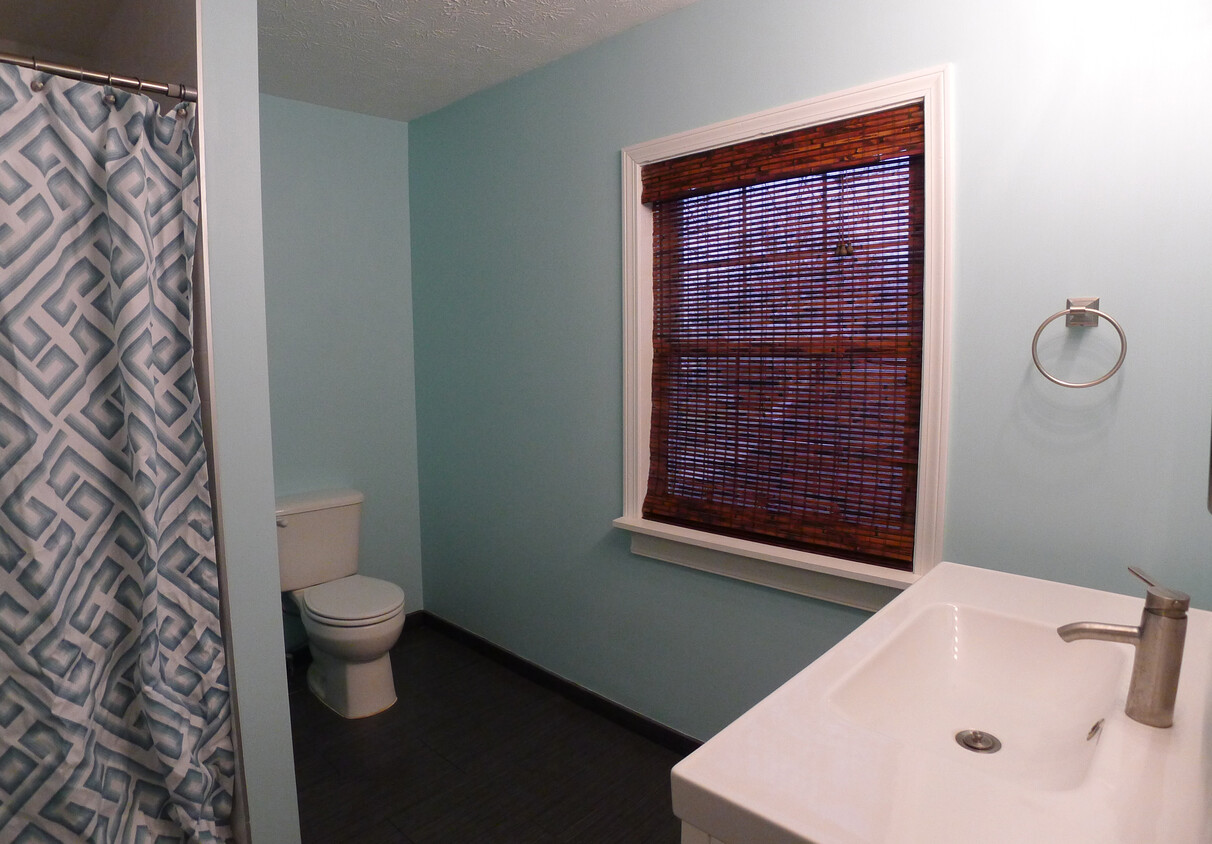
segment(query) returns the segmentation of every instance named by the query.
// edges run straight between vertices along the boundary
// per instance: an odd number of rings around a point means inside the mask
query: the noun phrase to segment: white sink
[[[967,606],[932,604],[922,608],[838,685],[829,698],[841,717],[929,754],[952,757],[978,774],[1012,778],[1038,787],[1069,788],[1082,781],[1102,728],[1095,726],[1115,709],[1117,687],[1129,660],[1123,648],[1091,647],[1092,641],[1069,646],[1058,637],[1056,627]],[[956,737],[963,730],[976,730],[996,738],[1002,746],[994,752],[976,753],[961,746]]]
[[[1062,642],[1055,628],[1072,620],[1138,624],[1144,599],[944,563],[884,608],[853,633],[673,770],[674,811],[687,824],[687,841],[700,830],[724,844],[902,842],[1121,844],[1205,844],[1212,841],[1212,677],[1212,613],[1191,611],[1174,727],[1160,730],[1131,721],[1123,714],[1133,654],[1131,646],[1097,641]],[[955,740],[961,730],[976,730],[1000,740],[997,752],[973,752]]]

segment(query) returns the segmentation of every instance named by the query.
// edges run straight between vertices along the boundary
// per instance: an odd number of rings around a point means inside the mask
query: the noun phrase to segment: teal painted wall
[[[844,4],[793,0],[702,0],[694,5],[409,124],[409,145],[422,536],[426,608],[601,694],[694,736],[706,738],[860,623],[864,614],[634,557],[610,520],[621,513],[621,324],[619,150],[631,144],[946,62],[955,70],[955,263],[952,412],[945,556],[958,562],[1137,593],[1123,567],[1139,563],[1212,608],[1212,517],[1206,507],[1212,371],[1212,253],[1205,244],[1212,219],[1212,163],[1202,148],[1212,129],[1212,11],[1204,0],[1164,0],[1151,4],[1059,0],[1003,5],[942,0],[863,0]],[[1097,295],[1126,328],[1131,348],[1122,372],[1100,389],[1065,390],[1045,382],[1032,368],[1029,343],[1037,326],[1070,296]],[[1043,351],[1070,378],[1089,377],[1115,356],[1114,334],[1106,327],[1074,343],[1047,334]]]
[[[273,416],[274,476],[278,495],[342,487],[354,487],[365,492],[359,571],[399,583],[405,590],[408,611],[422,608],[422,580],[416,456],[416,417],[413,378],[407,157],[408,125],[265,95],[261,97],[263,195],[270,396]]]
[[[211,348],[214,451],[217,508],[227,595],[229,657],[235,692],[247,801],[248,830],[254,842],[298,842],[300,837],[280,619],[266,347],[257,86],[257,25],[255,4],[228,0],[198,0],[199,81],[204,107],[200,109],[205,246],[203,253],[207,277]]]

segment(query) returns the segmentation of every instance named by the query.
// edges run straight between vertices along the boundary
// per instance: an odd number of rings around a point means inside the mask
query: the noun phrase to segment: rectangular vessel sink
[[[1160,729],[1139,724],[1123,714],[1133,653],[1130,645],[1096,641],[1062,642],[1055,628],[1075,620],[1138,624],[1144,598],[1125,596],[944,562],[861,627],[673,769],[674,812],[690,827],[726,844],[856,844],[860,842],[1126,844],[1156,841],[1196,844],[1212,841],[1212,738],[1209,687],[1212,671],[1212,613],[1191,610],[1174,727]],[[1001,745],[992,753],[990,735]]]

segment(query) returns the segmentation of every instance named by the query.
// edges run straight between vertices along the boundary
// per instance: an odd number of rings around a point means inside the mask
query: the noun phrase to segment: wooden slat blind
[[[646,518],[903,569],[912,569],[920,408],[924,201],[920,104],[646,166],[643,175],[654,213],[654,327],[653,408]],[[700,192],[694,178],[672,165],[686,161],[699,175],[708,157],[711,189]],[[800,142],[802,162],[786,151]],[[733,149],[737,173],[724,165]],[[826,167],[813,157],[825,149]]]
[[[646,204],[698,194],[710,193],[793,177],[810,175],[875,163],[891,158],[921,155],[924,150],[924,107],[920,101],[889,109],[649,164],[643,168],[642,202]]]

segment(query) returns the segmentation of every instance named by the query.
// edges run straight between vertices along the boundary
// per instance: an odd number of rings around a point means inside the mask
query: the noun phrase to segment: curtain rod
[[[0,52],[0,61],[16,65],[41,72],[128,89],[166,95],[171,98],[191,102],[197,102],[198,94],[196,89],[182,84],[152,82],[136,78],[97,72],[55,63],[40,61],[33,57],[26,57]]]

